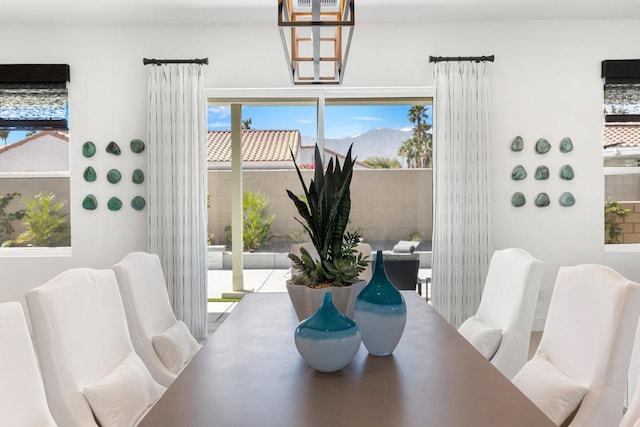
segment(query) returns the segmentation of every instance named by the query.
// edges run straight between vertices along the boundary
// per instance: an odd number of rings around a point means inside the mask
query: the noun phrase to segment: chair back
[[[38,366],[33,346],[21,303],[15,302],[8,302],[0,304],[0,350],[0,401],[0,425],[7,426],[56,426],[48,407],[41,375]]]
[[[490,361],[508,378],[512,378],[522,367],[526,363],[528,356],[530,337],[543,270],[543,263],[521,248],[509,248],[495,251],[490,263],[480,304],[475,317],[491,328],[502,330],[502,339],[498,348]]]
[[[149,370],[155,380],[166,388],[175,380],[176,375],[169,371],[157,356],[152,344],[152,337],[162,333],[177,322],[177,320],[171,307],[164,275],[158,254],[143,252],[133,252],[126,255],[119,263],[115,264],[112,268],[116,276],[123,302],[130,334],[134,348]]]
[[[640,285],[632,282],[606,266],[586,264],[569,267],[561,267],[558,273],[544,331],[536,354],[546,354],[548,358],[557,368],[574,381],[587,387],[587,391],[572,422],[575,426],[617,426],[621,420],[626,381],[634,335],[640,311]]]
[[[133,350],[128,331],[123,305],[113,271],[78,268],[65,271],[41,286],[27,292],[26,297],[46,391],[53,417],[60,426],[71,427],[88,427],[97,425],[92,411],[83,393],[83,388],[99,382],[123,361]]]

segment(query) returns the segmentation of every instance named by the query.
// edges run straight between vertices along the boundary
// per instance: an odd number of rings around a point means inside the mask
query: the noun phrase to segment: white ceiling
[[[0,23],[67,23],[71,22],[98,23],[200,23],[223,22],[275,22],[277,14],[277,0],[1,0]],[[461,20],[476,19],[490,20],[513,19],[640,19],[640,0],[356,0],[356,22]]]

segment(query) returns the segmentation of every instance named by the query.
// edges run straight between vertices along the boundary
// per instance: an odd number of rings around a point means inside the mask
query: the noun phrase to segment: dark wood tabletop
[[[404,333],[392,356],[384,357],[369,356],[363,345],[349,365],[336,373],[320,373],[307,366],[297,351],[294,342],[294,331],[298,322],[287,293],[248,294],[238,305],[138,426],[145,427],[251,427],[255,426],[292,427],[464,427],[501,426],[536,427],[553,426],[552,422],[505,377],[486,360],[429,305],[415,291],[403,291],[407,304],[408,319]]]

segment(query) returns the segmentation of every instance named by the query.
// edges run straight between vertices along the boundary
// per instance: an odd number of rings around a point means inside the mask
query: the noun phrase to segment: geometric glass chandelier
[[[278,23],[288,68],[292,82],[297,85],[314,84],[341,84],[348,56],[354,25],[354,0],[278,0]]]

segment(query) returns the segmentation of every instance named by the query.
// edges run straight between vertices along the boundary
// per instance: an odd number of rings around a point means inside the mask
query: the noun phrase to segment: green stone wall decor
[[[140,139],[134,139],[130,141],[130,146],[131,150],[135,153],[141,153],[145,150],[145,146],[144,142]]]
[[[139,211],[143,209],[144,209],[146,203],[144,198],[140,196],[137,196],[132,199],[131,204],[132,208]]]
[[[112,141],[107,145],[106,150],[107,152],[115,155],[119,155],[122,153],[121,152],[120,148],[116,142]]]
[[[116,211],[120,210],[122,206],[122,202],[119,198],[115,197],[111,197],[108,201],[107,205],[108,209],[112,211]]]
[[[535,151],[539,154],[544,154],[548,152],[551,148],[551,144],[545,139],[544,138],[540,138],[536,143],[535,147]]]
[[[535,179],[538,180],[545,180],[549,178],[549,168],[545,166],[539,166],[536,170],[535,175]]]
[[[93,156],[96,152],[96,147],[94,143],[90,141],[88,141],[83,144],[82,149],[82,153],[84,157],[89,158]]]
[[[542,192],[538,194],[535,200],[535,205],[538,207],[544,207],[549,206],[550,202],[550,199],[547,193]]]
[[[559,148],[562,153],[567,153],[572,151],[573,150],[573,146],[571,138],[567,137],[566,137],[561,140]]]
[[[573,169],[570,165],[566,164],[568,165],[563,165],[560,170],[560,177],[565,180],[573,180],[575,175]]]
[[[110,183],[114,184],[119,182],[121,179],[121,173],[116,169],[112,169],[108,171],[107,175],[107,179]]]
[[[527,177],[527,173],[525,169],[522,165],[517,165],[512,171],[511,176],[513,181],[519,181],[523,180]]]
[[[511,202],[513,206],[518,207],[524,206],[526,203],[526,199],[523,193],[521,192],[517,192],[515,193],[514,193],[511,199]]]
[[[94,195],[90,194],[84,198],[84,199],[82,203],[83,208],[87,210],[94,210],[97,208],[98,204],[97,200]]]
[[[140,169],[136,169],[133,171],[132,178],[133,183],[138,184],[140,184],[144,182],[144,174],[142,170]]]
[[[523,138],[520,136],[516,136],[512,142],[511,145],[511,150],[515,152],[519,152],[523,150]]]
[[[92,182],[96,181],[97,177],[96,171],[95,170],[92,166],[88,166],[84,171],[83,175],[84,179],[88,182]]]
[[[561,206],[566,207],[570,207],[574,205],[575,203],[575,198],[572,193],[568,192],[564,192],[560,197],[559,202]]]

